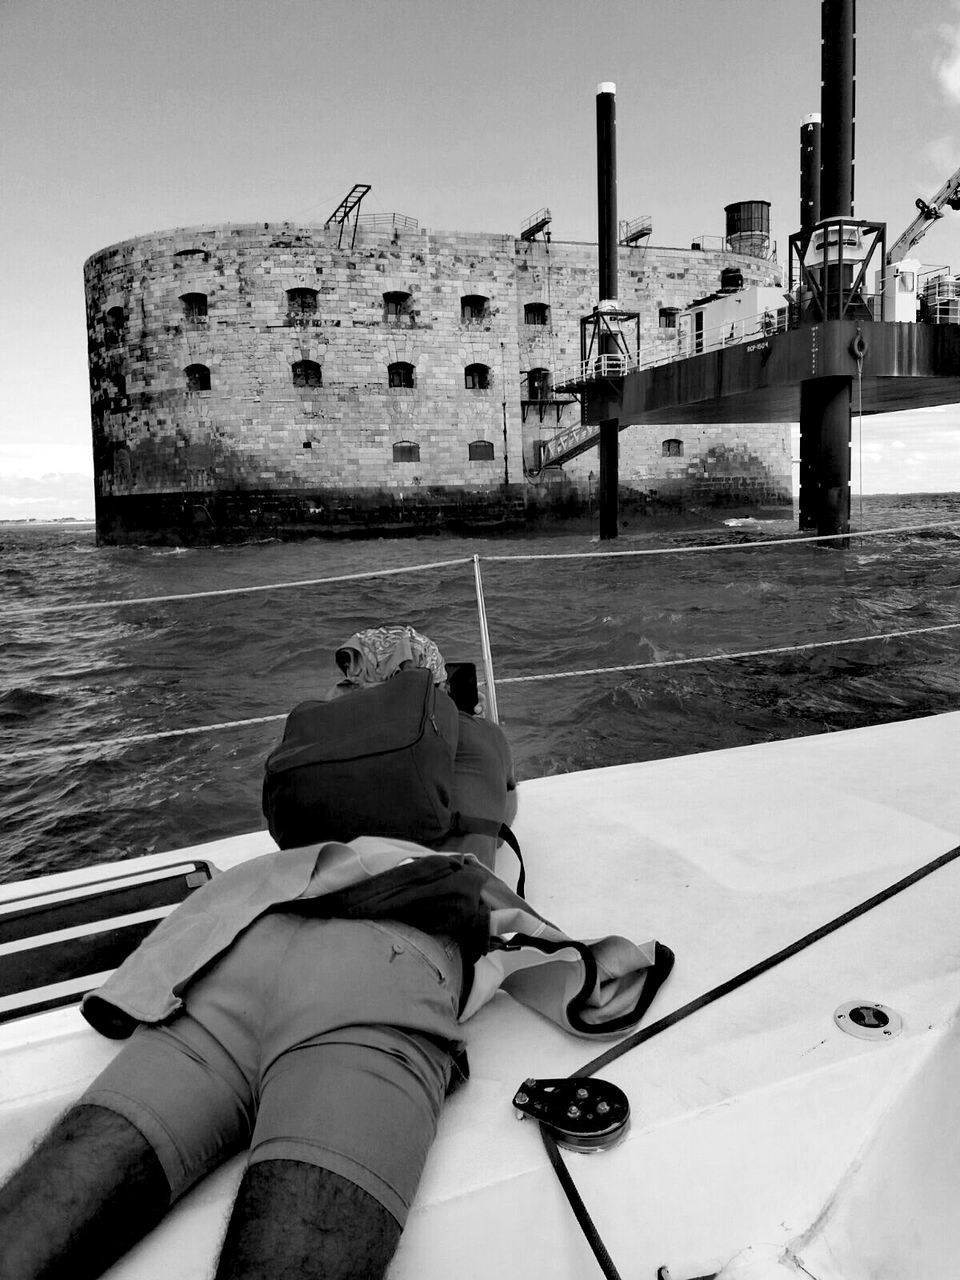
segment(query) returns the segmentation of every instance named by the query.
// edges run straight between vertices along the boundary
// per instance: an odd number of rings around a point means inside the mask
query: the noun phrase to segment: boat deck
[[[960,1234],[954,1207],[960,1176],[960,1154],[952,1137],[960,1126],[960,1036],[954,1015],[960,1000],[960,945],[957,941],[958,859],[771,971],[618,1059],[601,1074],[627,1091],[634,1116],[626,1140],[609,1152],[564,1157],[622,1276],[653,1280],[664,1265],[674,1280],[720,1274],[727,1280],[803,1275],[836,1280],[955,1277]],[[618,932],[640,941],[655,936],[676,952],[676,966],[645,1020],[653,1021],[813,930],[960,842],[960,712],[882,726],[522,782],[516,830],[526,856],[530,902],[576,937]],[[530,1280],[591,1277],[600,1271],[554,1176],[533,1122],[517,1122],[510,1100],[522,1078],[572,1073],[606,1046],[574,1039],[501,994],[467,1025],[472,1079],[450,1099],[391,1276],[395,1280],[522,1274]],[[90,1030],[73,1007],[0,1025],[0,1174],[5,1171],[119,1047]],[[108,1274],[116,1280],[198,1280],[208,1276],[243,1161],[237,1158],[193,1191],[156,1231]],[[882,1004],[903,1020],[900,1034],[867,1040],[840,1031],[833,1012],[847,1001]],[[265,832],[139,861],[146,868],[198,855],[222,868],[274,847]],[[0,886],[0,901],[23,893],[23,884]],[[72,882],[68,875],[45,878],[45,889]],[[515,872],[505,852],[503,874]]]

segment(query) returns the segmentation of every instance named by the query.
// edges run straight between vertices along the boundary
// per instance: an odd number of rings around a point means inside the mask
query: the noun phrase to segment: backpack
[[[450,834],[457,824],[451,807],[459,721],[457,707],[449,696],[436,687],[430,670],[419,668],[400,671],[387,681],[357,690],[332,701],[304,701],[289,714],[281,743],[266,759],[261,802],[271,835],[281,849],[299,847],[325,840],[349,841],[361,835],[392,836],[431,846]]]

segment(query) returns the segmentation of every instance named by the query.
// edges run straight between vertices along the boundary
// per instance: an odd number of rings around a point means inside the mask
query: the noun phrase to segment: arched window
[[[418,444],[410,441],[401,441],[393,444],[393,462],[420,462],[420,449]]]
[[[535,368],[528,371],[527,377],[528,395],[528,400],[545,400],[550,398],[551,384],[551,378],[550,371],[545,368]]]
[[[318,308],[317,299],[318,295],[316,290],[309,288],[295,288],[287,291],[287,311],[291,319],[303,319],[316,315]]]
[[[530,325],[547,325],[549,318],[549,307],[543,303],[528,303],[524,305],[524,323]]]
[[[184,369],[187,386],[187,390],[192,392],[209,391],[211,387],[210,369],[206,366],[201,364],[192,364]]]
[[[412,364],[405,362],[395,362],[388,365],[388,384],[390,388],[411,388],[415,386],[415,370]]]
[[[485,461],[494,459],[494,447],[492,442],[481,440],[477,440],[469,443],[468,448],[468,457],[470,461]]]
[[[662,446],[662,456],[667,457],[676,457],[683,456],[683,442],[679,439],[668,439],[663,441]]]
[[[483,321],[489,315],[489,299],[482,295],[466,295],[461,298],[461,322],[467,323]]]
[[[194,321],[206,318],[208,313],[208,299],[205,293],[192,292],[181,295],[180,300],[183,306],[184,317],[189,321]]]
[[[488,389],[490,385],[490,368],[480,362],[466,366],[464,375],[465,387],[469,389]]]
[[[403,318],[411,314],[411,302],[412,296],[409,292],[395,291],[383,293],[384,321],[398,323],[402,322]]]
[[[322,367],[315,362],[308,360],[303,360],[292,363],[292,375],[293,385],[299,387],[322,387]]]

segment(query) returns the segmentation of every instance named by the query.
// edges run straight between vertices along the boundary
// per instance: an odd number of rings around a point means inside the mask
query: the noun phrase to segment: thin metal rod
[[[488,625],[484,601],[479,555],[474,554],[473,558],[475,586],[480,633],[482,657],[486,687],[486,717],[495,723],[499,723],[499,719]]]

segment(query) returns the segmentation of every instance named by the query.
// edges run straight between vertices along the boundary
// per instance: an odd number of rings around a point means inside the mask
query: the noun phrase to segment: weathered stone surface
[[[523,242],[506,235],[404,229],[382,232],[359,228],[355,246],[337,248],[337,230],[283,223],[173,229],[123,242],[90,257],[85,272],[98,529],[102,540],[206,540],[214,529],[255,536],[265,527],[318,531],[347,524],[378,529],[409,523],[412,510],[430,526],[513,522],[589,504],[597,462],[595,449],[568,464],[561,474],[537,473],[538,443],[579,416],[579,405],[567,397],[530,404],[527,372],[546,368],[554,384],[580,360],[580,319],[596,306],[597,249],[588,243]],[[620,481],[641,498],[661,496],[675,502],[743,501],[765,504],[790,501],[789,429],[781,425],[687,427],[632,427],[621,434]],[[747,284],[777,282],[777,264],[747,256],[650,247],[620,249],[621,306],[639,312],[642,343],[670,343],[673,332],[659,329],[659,309],[684,305],[717,289],[722,266],[740,266]],[[322,386],[295,383],[295,364],[320,366]],[[391,366],[412,366],[413,386],[391,385]],[[547,307],[547,323],[526,323],[524,307],[532,302]],[[466,368],[485,365],[486,385],[467,386]],[[389,314],[384,294],[408,295],[401,314]],[[416,445],[420,459],[395,461],[396,445]],[[492,444],[493,458],[470,459],[470,444]],[[206,315],[182,300],[186,294],[206,297]],[[681,441],[682,457],[663,453],[668,438]],[[467,297],[485,299],[475,314],[462,312]]]

